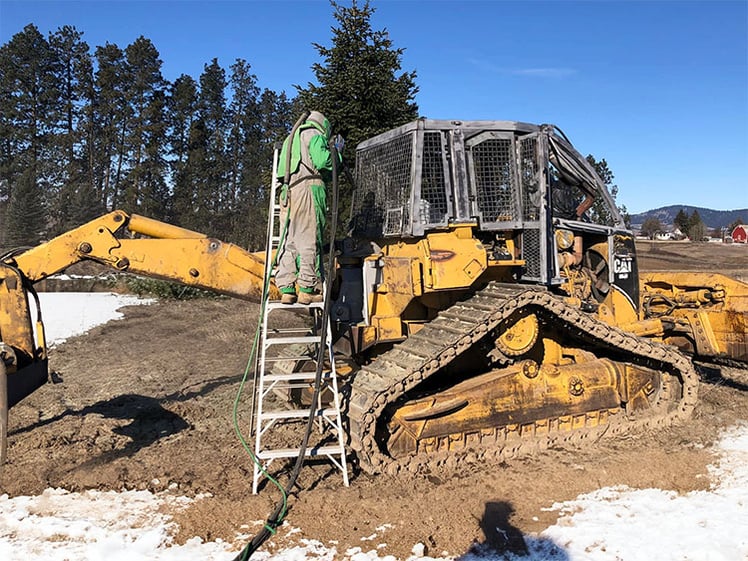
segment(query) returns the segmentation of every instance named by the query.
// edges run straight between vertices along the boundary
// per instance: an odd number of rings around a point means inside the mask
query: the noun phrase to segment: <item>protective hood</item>
[[[330,138],[330,124],[326,117],[319,111],[312,111],[302,125],[297,128],[293,134],[293,138],[290,136],[286,138],[283,144],[279,158],[278,167],[276,175],[279,179],[284,179],[286,174],[285,167],[287,159],[288,143],[292,139],[291,149],[290,170],[290,174],[294,174],[298,171],[301,160],[301,143],[300,136],[302,131],[310,128],[314,128],[322,134],[326,140]]]
[[[330,137],[331,129],[330,124],[327,118],[320,112],[315,110],[311,112],[305,124],[310,124],[314,126],[324,134],[327,139],[331,138]]]

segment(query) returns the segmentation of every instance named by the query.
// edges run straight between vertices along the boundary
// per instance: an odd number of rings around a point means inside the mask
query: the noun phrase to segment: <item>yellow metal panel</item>
[[[119,269],[138,274],[180,282],[187,285],[210,290],[236,297],[251,300],[260,300],[263,285],[264,253],[251,254],[234,245],[211,239],[202,239],[147,239],[121,240],[121,247],[112,249],[111,256]],[[277,295],[274,288],[271,298]]]
[[[638,317],[637,311],[633,306],[628,297],[621,292],[616,287],[612,287],[607,296],[605,302],[610,308],[615,319],[614,324],[619,326],[623,324],[637,321]],[[601,313],[600,317],[605,321],[608,321]]]
[[[26,291],[23,287],[19,274],[11,268],[0,264],[0,341],[19,350],[30,359],[35,356],[35,344]]]
[[[130,231],[155,238],[174,239],[197,238],[207,238],[205,234],[193,231],[139,215],[134,214],[130,216],[128,226]]]
[[[748,361],[748,284],[718,273],[682,272],[656,272],[641,275],[641,293],[643,301],[655,297],[650,306],[651,313],[663,315],[688,324],[696,347],[695,351],[698,356],[722,356],[741,361]]]
[[[379,342],[400,340],[404,337],[403,330],[403,325],[399,316],[393,317],[377,317],[373,319],[374,326],[377,330],[377,339]]]
[[[425,258],[430,273],[429,278],[431,284],[426,287],[436,290],[450,289],[470,286],[487,268],[487,256],[482,244],[474,238],[461,238],[449,232],[428,235],[424,248],[426,253]]]
[[[119,245],[114,233],[127,224],[128,215],[120,211],[115,211],[61,235],[48,242],[39,245],[15,257],[15,261],[18,267],[31,282],[35,282],[60,271],[73,264],[87,258],[94,245],[100,246],[100,255],[107,256],[109,248]],[[111,264],[111,259],[101,258],[100,261]]]

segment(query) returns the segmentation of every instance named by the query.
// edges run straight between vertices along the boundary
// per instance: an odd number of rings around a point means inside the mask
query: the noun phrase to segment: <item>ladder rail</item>
[[[279,155],[279,150],[277,145],[274,150],[272,168],[271,185],[269,197],[268,218],[266,237],[264,272],[264,282],[261,309],[262,318],[261,327],[259,351],[255,367],[255,373],[253,377],[254,385],[252,393],[252,416],[249,418],[256,422],[254,431],[255,435],[255,456],[261,447],[262,425],[262,409],[264,399],[268,392],[264,388],[264,373],[266,369],[266,349],[265,340],[267,331],[269,294],[269,286],[273,271],[274,264],[273,247],[273,241],[275,230],[276,206],[276,200],[278,184],[277,174]],[[258,467],[255,462],[253,469],[255,473]],[[253,494],[255,492],[253,482]]]
[[[266,232],[265,258],[263,272],[263,287],[261,303],[261,313],[263,316],[263,333],[266,326],[265,322],[266,318],[265,307],[267,306],[269,298],[269,285],[272,272],[272,247],[271,240],[273,237],[275,221],[275,201],[278,184],[277,175],[279,155],[279,150],[277,144],[274,148],[271,177],[269,199],[268,220]],[[250,437],[252,433],[252,427],[256,412],[255,409],[256,405],[257,385],[257,374],[258,370],[264,370],[265,356],[265,350],[263,345],[260,345],[260,353],[256,353],[254,360],[254,375],[252,378],[252,382],[250,406]]]

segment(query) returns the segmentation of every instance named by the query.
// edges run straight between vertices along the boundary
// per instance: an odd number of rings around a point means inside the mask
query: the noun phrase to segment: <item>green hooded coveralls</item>
[[[279,249],[275,282],[281,293],[294,294],[296,282],[301,292],[313,293],[322,279],[321,255],[322,235],[326,222],[326,182],[331,178],[332,156],[328,147],[329,123],[319,112],[313,112],[308,120],[299,127],[293,136],[285,139],[280,155],[277,176],[282,183],[285,179],[285,170],[290,140],[291,148],[290,178],[288,185],[284,185],[281,195],[281,216],[286,228],[283,245]]]

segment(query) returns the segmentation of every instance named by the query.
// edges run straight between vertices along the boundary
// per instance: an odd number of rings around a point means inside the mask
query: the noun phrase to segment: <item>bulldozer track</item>
[[[443,465],[453,466],[462,461],[499,460],[528,455],[553,446],[578,445],[595,441],[604,435],[612,435],[666,426],[688,417],[696,404],[699,379],[690,360],[674,348],[629,334],[567,304],[547,291],[533,287],[522,287],[490,283],[486,288],[444,311],[417,333],[361,368],[351,383],[348,414],[350,446],[356,452],[362,469],[366,472],[396,474],[402,472],[414,473]],[[554,322],[570,335],[591,346],[604,349],[623,360],[663,371],[661,392],[647,416],[606,409],[581,414],[536,420],[532,423],[483,429],[477,432],[446,435],[429,444],[428,449],[395,460],[381,450],[375,438],[378,420],[387,406],[440,370],[518,310],[529,306],[546,321]]]

